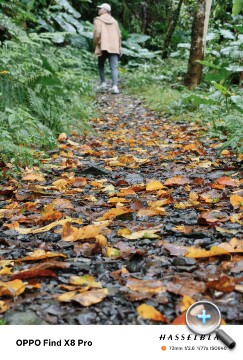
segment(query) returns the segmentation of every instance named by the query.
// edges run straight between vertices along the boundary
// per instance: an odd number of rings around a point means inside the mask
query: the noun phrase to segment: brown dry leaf
[[[146,304],[142,304],[137,307],[137,311],[140,317],[144,318],[142,319],[147,319],[155,321],[168,323],[168,319],[162,314],[158,311],[152,306]]]
[[[76,291],[71,291],[67,292],[56,297],[57,300],[63,302],[70,302],[77,293]]]
[[[74,207],[70,201],[66,199],[60,198],[58,198],[53,201],[52,205],[54,209],[69,209],[74,210]]]
[[[181,176],[177,176],[170,178],[165,181],[164,185],[169,186],[180,185],[184,185],[190,183],[190,180],[187,178],[185,178]]]
[[[212,190],[211,190],[202,194],[200,194],[200,200],[201,200],[207,203],[217,203],[220,199],[222,195],[221,193],[214,189]]]
[[[60,191],[65,190],[68,184],[68,182],[64,179],[60,179],[58,180],[57,180],[52,183],[52,187],[53,187],[58,190]]]
[[[65,133],[61,133],[58,137],[57,141],[58,140],[60,142],[62,142],[66,140],[67,138],[67,134]]]
[[[203,294],[206,290],[206,286],[204,282],[200,281],[196,281],[188,277],[180,277],[176,276],[172,278],[167,282],[166,287],[168,291],[178,295],[184,296],[185,295],[192,297],[198,294],[199,293]]]
[[[131,231],[127,228],[122,228],[118,230],[117,235],[119,236],[130,235],[131,233]]]
[[[174,230],[172,231],[181,232],[187,234],[191,233],[193,231],[194,227],[192,226],[179,225],[177,226],[176,226],[172,228]]]
[[[240,223],[238,224],[243,225],[243,220],[242,222],[243,218],[243,214],[241,213],[237,214],[232,214],[229,219],[232,223]]]
[[[124,207],[122,208],[113,208],[106,212],[100,217],[96,220],[101,221],[116,218],[117,216],[132,212],[134,211],[132,210]]]
[[[161,231],[160,230],[160,226],[158,227],[141,230],[130,234],[122,234],[121,236],[125,238],[130,240],[134,240],[144,238],[155,239],[160,237],[154,233]]]
[[[160,190],[166,188],[161,182],[157,180],[154,180],[150,182],[146,185],[146,191],[153,191]]]
[[[11,280],[20,279],[27,279],[39,277],[51,277],[56,278],[57,276],[53,271],[46,269],[48,270],[42,269],[39,270],[35,269],[31,269],[27,270],[24,270],[17,273],[14,273],[11,278]]]
[[[22,177],[22,180],[25,181],[38,181],[42,182],[46,180],[45,179],[43,175],[41,174],[33,173],[29,173],[31,174],[28,174]]]
[[[172,243],[168,243],[164,242],[163,245],[164,248],[169,251],[171,255],[176,256],[183,256],[188,253],[188,251],[187,247],[179,245],[177,245]]]
[[[188,252],[185,256],[189,258],[200,258],[216,256],[225,255],[229,254],[229,251],[222,248],[223,247],[217,246],[213,246],[209,249],[211,250],[207,250],[199,248],[193,247],[189,247],[187,248]]]
[[[190,296],[186,295],[184,295],[180,303],[180,312],[182,312],[182,313],[188,309],[194,302],[195,304],[195,300],[193,300]]]
[[[230,197],[230,201],[233,207],[242,207],[243,205],[243,197],[238,195],[233,195]]]
[[[126,268],[123,268],[119,269],[110,273],[111,277],[116,280],[117,280],[121,283],[123,283],[125,278],[128,276],[129,272]]]
[[[198,218],[198,223],[201,225],[205,225],[214,223],[219,222],[224,222],[228,220],[230,218],[228,217],[223,216],[225,215],[221,215],[221,212],[216,210],[209,212],[205,212],[201,213],[199,217]]]
[[[58,211],[53,208],[52,204],[49,204],[45,206],[43,212],[42,211],[42,216],[40,220],[41,221],[54,221],[59,220],[61,219],[63,215],[62,213]]]
[[[230,277],[223,275],[225,276],[221,276],[219,279],[207,282],[206,284],[207,288],[211,288],[219,291],[228,293],[232,292],[235,288],[235,284],[239,279],[230,278]]]
[[[78,229],[79,228],[72,227],[70,223],[68,222],[63,226],[62,239],[65,241],[70,241],[68,242],[86,239],[94,238],[102,232],[100,231],[104,231],[106,233],[110,233],[109,229],[102,225],[88,225]]]
[[[12,274],[12,267],[5,267],[1,269],[0,270],[0,275],[8,275]]]
[[[110,247],[107,246],[104,252],[103,251],[103,255],[110,258],[114,258],[115,259],[120,257],[121,253],[121,251],[120,250],[116,248]]]
[[[111,197],[108,201],[108,203],[124,203],[129,202],[131,201],[121,197]]]
[[[74,275],[70,277],[69,282],[70,284],[75,285],[81,285],[79,286],[87,285],[91,288],[102,288],[102,286],[100,282],[96,282],[93,276],[89,275],[78,276]]]
[[[117,194],[117,196],[126,196],[135,195],[136,193],[135,191],[130,188],[122,188]]]
[[[107,244],[107,239],[104,235],[100,234],[99,234],[95,236],[96,242],[101,246],[106,246]]]
[[[70,180],[70,184],[75,187],[84,187],[87,183],[87,182],[86,178],[82,177],[77,177],[75,178]]]
[[[26,287],[27,283],[25,283],[20,280],[19,280],[15,279],[17,280],[7,281],[9,282],[4,282],[0,280],[0,296],[11,296],[15,297],[15,296],[19,295],[24,292]]]
[[[9,307],[4,301],[0,301],[0,313],[2,313],[6,312],[9,308]]]
[[[229,253],[243,253],[243,240],[240,240],[236,238],[232,238],[229,242],[230,243],[222,243],[219,245],[217,246],[221,249],[223,249],[223,250],[228,252]]]
[[[136,292],[149,293],[156,294],[161,293],[166,291],[166,287],[163,285],[161,281],[157,280],[152,280],[154,279],[148,280],[142,280],[131,277],[130,276],[127,280],[126,287],[131,290]]]
[[[173,203],[173,200],[170,198],[163,198],[165,199],[154,201],[150,201],[148,202],[148,206],[153,209],[161,208],[162,206]]]
[[[14,265],[14,260],[0,260],[0,267],[5,267],[9,265]]]
[[[165,209],[161,207],[160,209],[159,207],[155,209],[143,208],[139,209],[138,213],[137,211],[137,215],[138,217],[149,216],[162,216],[166,215],[166,213]]]
[[[61,253],[57,253],[46,251],[42,249],[35,249],[30,255],[23,258],[20,258],[16,261],[20,262],[25,261],[33,261],[50,258],[55,257],[62,257],[66,258],[67,256]]]
[[[76,295],[71,299],[77,302],[83,306],[89,306],[100,302],[108,295],[108,291],[105,287],[104,289],[93,290],[87,291]]]
[[[82,224],[82,219],[77,219],[67,218],[65,219],[53,222],[43,227],[39,228],[20,228],[19,224],[18,222],[14,222],[11,224],[5,224],[3,225],[16,231],[21,234],[35,234],[49,231],[54,227],[55,227],[59,225],[63,225],[67,223],[65,222],[71,222],[79,224]]]
[[[242,293],[243,293],[243,285],[237,284],[235,286],[235,291]]]
[[[214,182],[213,186],[216,185],[233,186],[231,187],[238,186],[238,181],[229,177],[225,176],[224,176],[220,178],[219,178]]]

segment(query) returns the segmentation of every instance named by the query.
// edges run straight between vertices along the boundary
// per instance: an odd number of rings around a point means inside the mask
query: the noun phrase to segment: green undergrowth
[[[91,131],[88,121],[95,113],[95,96],[91,84],[96,67],[94,55],[85,49],[76,47],[69,44],[58,46],[54,43],[55,33],[43,33],[39,34],[32,32],[28,33],[13,23],[11,19],[1,15],[0,20],[11,31],[11,38],[0,43],[1,56],[0,61],[0,163],[11,165],[11,172],[17,171],[19,167],[31,166],[38,161],[38,156],[33,156],[36,150],[45,151],[57,147],[56,138],[62,131],[68,134],[72,131],[81,134],[85,131]],[[6,176],[5,172],[0,175]]]
[[[131,72],[124,73],[125,85],[125,92],[134,96],[142,98],[147,106],[152,110],[155,110],[160,116],[164,116],[171,120],[191,122],[196,122],[207,127],[207,134],[212,137],[217,137],[222,145],[221,149],[229,148],[233,150],[237,153],[241,153],[243,149],[243,91],[239,88],[237,84],[232,84],[225,82],[205,81],[196,89],[190,90],[183,85],[183,77],[186,71],[186,62],[178,59],[169,59],[169,60],[151,64]],[[207,73],[207,67],[203,70]]]

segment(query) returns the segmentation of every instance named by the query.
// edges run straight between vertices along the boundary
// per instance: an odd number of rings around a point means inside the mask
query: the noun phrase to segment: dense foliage
[[[94,111],[94,99],[91,82],[94,77],[95,63],[92,40],[92,20],[97,14],[96,6],[100,1],[78,0],[0,0],[0,142],[1,160],[16,165],[33,163],[33,144],[38,144],[39,149],[49,149],[56,146],[56,135],[62,132],[81,131],[88,126],[87,121]],[[153,0],[141,1],[123,1],[111,0],[112,13],[119,21],[122,30],[123,44],[123,55],[121,65],[122,77],[124,73],[132,92],[142,88],[151,105],[170,116],[185,116],[189,119],[199,119],[209,126],[209,133],[220,137],[224,142],[224,147],[231,147],[238,151],[242,142],[242,116],[243,108],[242,97],[243,51],[242,0],[213,1],[211,12],[206,54],[203,61],[204,73],[201,84],[197,90],[192,93],[183,86],[190,45],[191,27],[192,20],[197,0],[166,0],[161,3]],[[161,61],[162,55],[170,58]]]

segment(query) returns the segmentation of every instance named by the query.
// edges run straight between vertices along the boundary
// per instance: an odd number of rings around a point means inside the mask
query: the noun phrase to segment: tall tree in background
[[[164,59],[168,57],[169,53],[169,46],[171,42],[171,39],[172,37],[178,21],[182,4],[184,0],[179,0],[177,7],[171,17],[168,27],[166,31],[165,38],[163,46],[162,58]]]
[[[201,79],[203,66],[197,61],[203,60],[206,42],[206,37],[208,29],[208,25],[212,0],[197,0],[197,4],[193,21],[192,28],[191,46],[187,73],[184,81],[185,85],[191,88],[197,87],[199,84]]]

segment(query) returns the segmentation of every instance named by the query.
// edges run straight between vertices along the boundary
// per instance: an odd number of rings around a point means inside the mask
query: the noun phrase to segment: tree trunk
[[[211,9],[212,4],[212,0],[207,0],[206,3],[205,15],[204,32],[203,47],[204,45],[204,53],[205,55],[206,47],[206,37],[207,37],[209,21]]]
[[[145,34],[147,25],[147,6],[148,6],[146,2],[142,2],[141,4],[142,12],[142,29],[141,29],[143,34]]]
[[[168,58],[169,52],[169,47],[171,40],[173,34],[176,27],[178,21],[183,0],[180,0],[178,4],[177,8],[174,12],[171,20],[166,31],[165,38],[163,46],[162,59],[164,59]]]
[[[197,62],[198,61],[203,60],[204,56],[204,38],[205,18],[206,4],[207,0],[197,0],[197,5],[192,26],[192,36],[190,54],[188,64],[188,68],[187,73],[184,80],[185,85],[190,88],[194,88],[198,86],[200,82],[202,74],[202,65]]]

